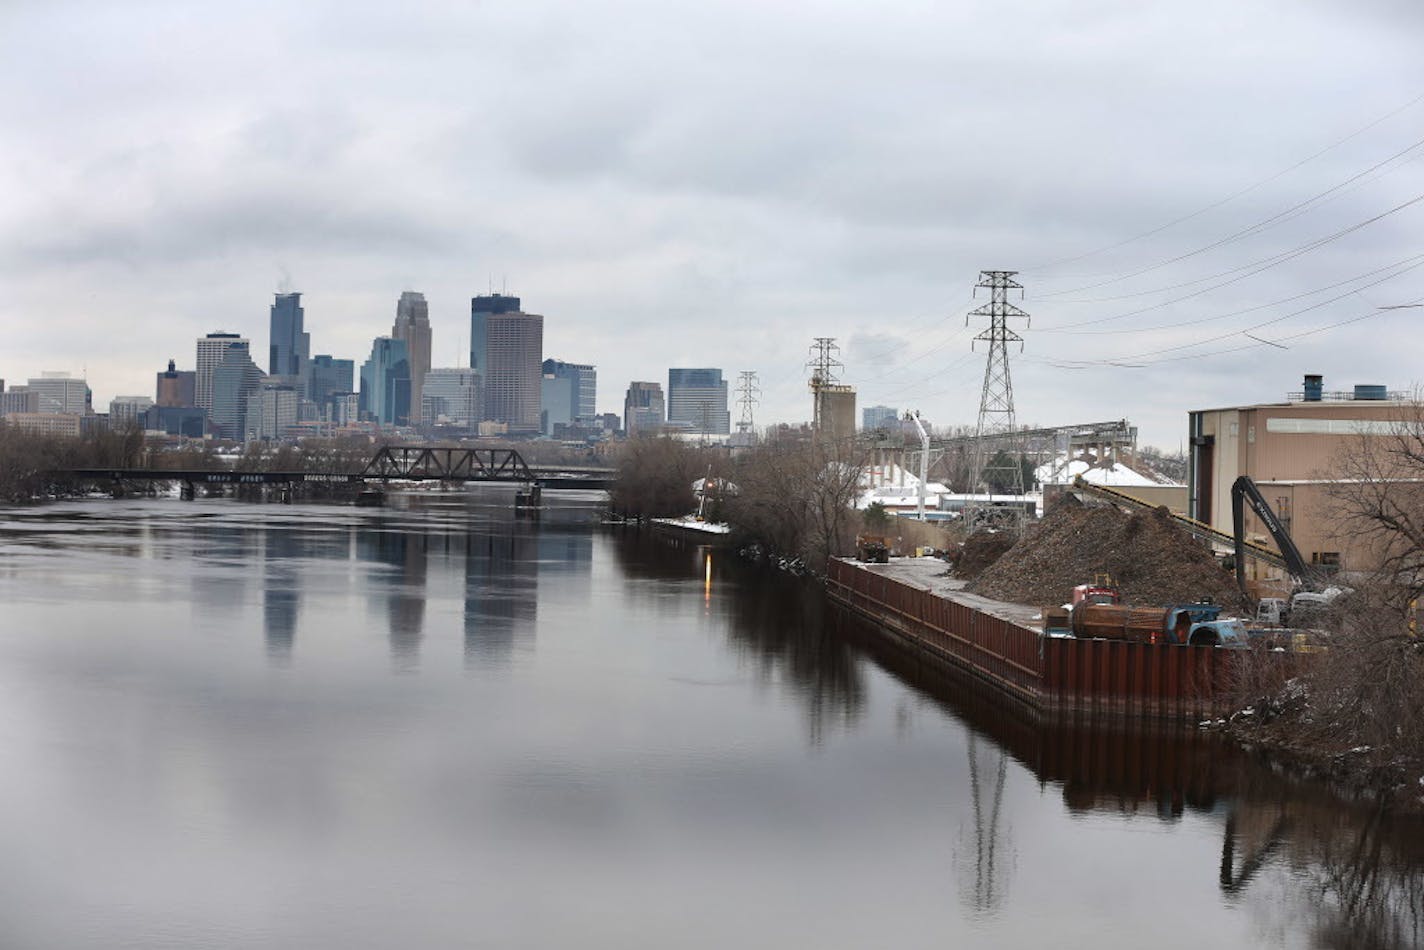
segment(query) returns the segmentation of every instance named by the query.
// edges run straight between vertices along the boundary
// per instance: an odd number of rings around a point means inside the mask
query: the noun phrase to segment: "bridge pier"
[[[537,513],[538,509],[542,507],[542,492],[539,484],[535,483],[521,487],[517,492],[515,498],[515,506],[516,514],[522,513],[529,514]]]
[[[191,501],[195,500],[196,494],[196,487],[192,481],[184,480],[180,486],[180,500],[187,501]]]

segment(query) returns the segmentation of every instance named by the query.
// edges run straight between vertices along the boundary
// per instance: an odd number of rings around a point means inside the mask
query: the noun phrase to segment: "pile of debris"
[[[1014,546],[1018,536],[1009,532],[986,530],[979,530],[970,535],[961,546],[951,572],[954,577],[970,580],[976,578]]]
[[[968,586],[970,591],[998,600],[1037,605],[1067,603],[1075,585],[1094,581],[1098,575],[1108,574],[1120,590],[1125,604],[1153,606],[1209,599],[1233,609],[1246,607],[1231,575],[1220,567],[1208,549],[1178,527],[1165,507],[1128,514],[1112,506],[1089,507],[1065,498]]]

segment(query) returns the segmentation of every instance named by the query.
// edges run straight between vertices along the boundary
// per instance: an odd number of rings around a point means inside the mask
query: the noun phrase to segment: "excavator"
[[[1280,552],[1286,572],[1292,577],[1294,590],[1280,621],[1287,623],[1303,620],[1306,614],[1324,608],[1332,599],[1329,589],[1338,592],[1339,588],[1328,588],[1328,575],[1315,566],[1307,564],[1279,517],[1266,500],[1253,480],[1248,475],[1241,475],[1233,483],[1231,488],[1235,571],[1238,586],[1243,593],[1247,592],[1245,573],[1246,543],[1244,533],[1245,509],[1248,504],[1271,536]]]

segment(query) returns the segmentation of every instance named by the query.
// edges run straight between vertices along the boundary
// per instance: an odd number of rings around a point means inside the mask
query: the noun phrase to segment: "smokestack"
[[[1303,391],[1303,400],[1307,402],[1318,402],[1322,400],[1323,382],[1323,376],[1319,374],[1307,374],[1304,376]]]

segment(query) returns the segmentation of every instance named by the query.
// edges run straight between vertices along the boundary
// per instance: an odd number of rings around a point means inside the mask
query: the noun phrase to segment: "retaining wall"
[[[1198,720],[1224,714],[1240,661],[1262,655],[1227,649],[1043,636],[1041,632],[995,616],[946,596],[876,572],[851,561],[833,559],[828,567],[827,588],[832,599],[869,618],[904,645],[969,672],[1045,710],[1071,710],[1130,718]]]

